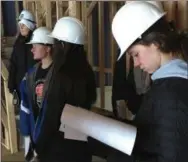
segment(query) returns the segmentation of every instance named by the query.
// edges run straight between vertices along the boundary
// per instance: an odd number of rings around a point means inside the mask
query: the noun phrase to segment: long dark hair
[[[88,62],[86,54],[84,50],[84,46],[70,43],[57,41],[55,44],[53,52],[54,71],[54,75],[59,74],[57,75],[62,75],[59,77],[64,77],[64,83],[66,88],[71,86],[70,85],[73,81],[76,85],[77,83],[80,85],[75,86],[77,87],[74,87],[75,98],[79,100],[84,102],[85,101],[87,97],[88,102],[92,103],[95,102],[96,98],[96,87],[95,76],[93,71],[92,68]],[[89,89],[90,93],[85,92]],[[66,82],[67,77],[72,81],[67,80]]]

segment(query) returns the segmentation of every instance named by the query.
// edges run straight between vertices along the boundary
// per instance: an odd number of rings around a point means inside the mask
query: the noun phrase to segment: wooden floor
[[[19,153],[13,154],[11,155],[9,151],[7,151],[7,149],[5,147],[1,146],[1,161],[4,162],[23,162],[24,160],[23,156],[24,158],[24,152],[23,151],[17,152]]]

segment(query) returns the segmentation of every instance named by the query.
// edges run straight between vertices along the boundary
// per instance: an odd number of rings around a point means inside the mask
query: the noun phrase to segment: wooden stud
[[[15,18],[17,19],[18,18],[20,13],[19,12],[19,1],[15,1],[15,13],[16,11]]]
[[[116,49],[117,46],[114,38],[113,37],[112,33],[110,33],[110,45],[111,49],[110,50],[111,62],[112,76],[113,78],[113,73],[114,65],[116,60],[116,56],[117,50],[116,51],[117,47]],[[115,14],[117,11],[117,6],[116,2],[110,2],[110,6],[109,4],[110,8],[110,21],[111,23],[113,19]]]
[[[28,9],[28,0],[23,0],[23,7],[24,9]]]
[[[16,21],[19,17],[19,13],[20,15],[19,10],[19,1],[15,1],[15,14],[16,12],[15,17]],[[16,22],[16,26],[17,30],[16,36],[18,36],[20,32],[19,31],[19,26]]]
[[[41,26],[42,25],[41,16],[42,16],[41,11],[42,10],[41,7],[41,3],[38,1],[36,1],[35,4],[36,8],[35,12],[36,20],[37,27]]]
[[[177,24],[179,29],[185,30],[183,29],[188,29],[188,6],[187,4],[188,2],[186,1],[179,0],[181,1],[177,1],[177,7],[178,5],[177,10],[177,14],[178,20],[177,18],[178,23]]]
[[[2,50],[4,50],[4,46],[3,48],[4,43],[2,38],[4,35],[4,28],[3,15],[2,7],[2,3],[0,3],[1,13],[1,43],[2,47],[1,52],[5,52]]]
[[[88,47],[87,35],[88,33],[87,34],[88,29],[86,28],[88,28],[87,19],[87,9],[86,11],[87,7],[87,3],[84,1],[82,1],[81,4],[81,13],[82,17],[81,15],[81,20],[85,28],[85,43],[84,48],[86,52]]]
[[[8,74],[9,76],[8,71],[4,63],[1,61],[1,75],[4,81],[7,81],[8,79]]]
[[[1,99],[1,120],[4,127],[4,131],[5,135],[4,144],[7,149],[10,150],[10,143],[9,141],[10,137],[9,139],[8,126],[7,115],[5,111],[6,111],[6,108],[5,101]]]
[[[64,11],[63,10],[63,2],[58,0],[56,2],[56,20],[60,19],[63,15]]]
[[[93,34],[92,30],[93,32],[92,21],[93,17],[91,14],[88,18],[87,16],[87,52],[88,50],[87,54],[88,60],[91,66],[93,66],[93,59],[92,55],[93,51],[92,53],[93,41]]]
[[[8,132],[10,139],[9,137],[10,145],[10,149],[11,153],[16,153],[18,151],[17,140],[17,136],[16,125],[14,109],[12,103],[12,94],[9,92],[8,87],[8,71],[5,66],[3,62],[1,60],[2,72],[1,70],[1,75],[3,78],[3,83],[5,95],[5,99],[6,111],[8,123]]]
[[[17,142],[17,133],[16,128],[15,115],[12,103],[12,94],[10,94],[10,93],[7,87],[8,87],[8,82],[6,81],[4,81],[4,89],[6,101],[5,100],[6,104],[7,114],[8,124],[8,128],[10,129],[8,129],[10,140],[10,149],[11,153],[16,153],[18,151]]]
[[[76,1],[69,1],[69,15],[73,17],[75,17],[79,19],[81,19],[81,8],[80,10],[81,5],[80,2]]]
[[[69,14],[69,8],[67,8],[63,16],[68,16]]]
[[[175,23],[176,21],[176,3],[177,5],[176,1],[165,1],[163,2],[164,6],[164,10],[168,12],[167,13],[166,17],[168,21],[172,21],[172,19]]]
[[[51,7],[51,1],[50,0],[46,0],[45,6],[46,18],[46,28],[47,26],[50,30],[52,27],[52,20]]]
[[[86,22],[87,18],[87,2],[83,1],[81,3],[81,12],[82,16],[81,17],[82,23],[83,23],[85,27],[87,27],[86,23],[87,24]],[[87,32],[87,29],[86,30]],[[87,34],[87,33],[86,32],[86,34]]]
[[[5,128],[8,129],[7,115],[5,111],[6,111],[6,107],[4,102],[6,102],[1,99],[1,120]]]
[[[35,5],[35,1],[34,1],[32,2],[31,3],[31,11],[34,15],[36,9]]]
[[[90,2],[92,3],[90,4],[88,9],[87,10],[87,18],[90,14],[91,16],[91,14],[93,10],[97,4],[97,1],[92,1],[94,2]]]
[[[101,108],[104,108],[105,106],[105,81],[104,64],[104,20],[103,22],[104,14],[104,2],[100,1],[99,3],[98,1],[98,12],[99,28],[99,32],[98,34],[99,38],[98,43],[99,41],[99,66],[100,70],[99,74],[100,78],[99,76],[100,84],[100,104]]]

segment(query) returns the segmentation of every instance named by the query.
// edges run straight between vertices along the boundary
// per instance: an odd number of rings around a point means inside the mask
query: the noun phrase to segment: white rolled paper
[[[131,155],[134,145],[136,138],[137,130],[134,126],[120,122],[104,116],[95,113],[78,107],[76,107],[66,104],[63,111],[61,118],[61,123],[63,123],[81,132],[110,146],[126,154]]]

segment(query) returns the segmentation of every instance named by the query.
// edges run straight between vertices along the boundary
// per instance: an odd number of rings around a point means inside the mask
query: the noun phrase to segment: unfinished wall
[[[117,11],[126,1],[122,2],[94,1],[69,1],[47,0],[23,0],[23,5],[25,9],[29,9],[31,11],[35,14],[38,26],[46,26],[52,29],[57,21],[60,17],[70,15],[79,18],[84,24],[86,28],[86,40],[85,48],[87,52],[88,59],[94,70],[95,71],[99,94],[98,96],[99,98],[97,106],[102,108],[106,108],[105,103],[111,103],[111,94],[109,89],[111,88],[112,82],[114,63],[116,61],[117,47],[116,43],[113,38],[111,32],[111,23],[114,16]],[[188,29],[188,1],[164,1],[162,3],[166,11],[168,11],[166,16],[168,20],[173,20],[176,24],[179,29]]]

